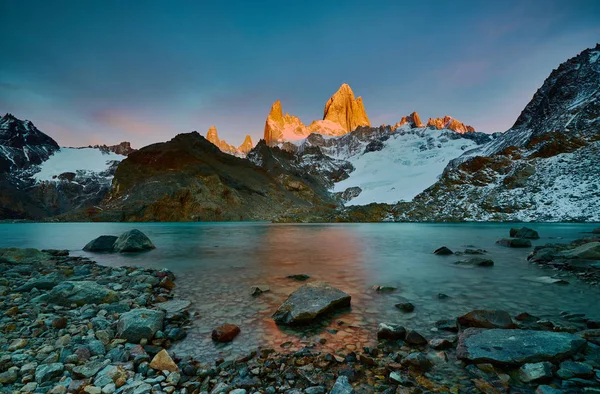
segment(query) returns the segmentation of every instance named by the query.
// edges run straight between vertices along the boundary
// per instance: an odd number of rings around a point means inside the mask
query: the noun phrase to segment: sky
[[[414,1],[254,1],[55,0],[0,0],[0,112],[30,120],[64,147],[129,141],[137,148],[195,130],[204,135],[211,125],[216,125],[220,138],[238,146],[249,133],[255,142],[263,136],[265,119],[274,100],[281,99],[283,110],[299,117],[306,124],[322,117],[324,104],[343,82],[349,84],[356,95],[362,97],[372,125],[393,124],[415,110],[424,119],[449,115],[484,132],[507,131],[551,71],[564,61],[600,41],[600,2],[596,0]]]

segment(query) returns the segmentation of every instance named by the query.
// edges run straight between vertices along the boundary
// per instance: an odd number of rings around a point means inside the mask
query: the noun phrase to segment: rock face
[[[114,244],[114,252],[136,252],[153,249],[155,248],[154,244],[151,241],[145,234],[140,231],[136,229],[132,229],[120,235],[116,240]]]
[[[559,332],[524,330],[485,329],[469,328],[460,334],[457,350],[457,358],[474,363],[490,363],[498,365],[516,365],[546,361],[557,361],[577,353],[585,344],[585,340],[572,334]]]
[[[340,124],[347,132],[353,131],[360,126],[371,126],[370,122],[366,113],[361,97],[355,98],[353,91],[348,84],[342,84],[338,91],[329,99],[325,106],[324,111],[323,120],[330,121]]]
[[[394,130],[395,129],[404,125],[408,125],[412,128],[421,128],[425,127],[421,120],[419,115],[416,111],[410,114],[410,115],[402,117],[400,121],[394,126]]]
[[[323,282],[313,282],[302,286],[291,294],[272,316],[277,324],[293,325],[309,323],[319,316],[328,312],[341,308],[350,306],[351,296]]]
[[[131,142],[124,141],[116,145],[91,145],[87,147],[92,148],[98,149],[104,152],[112,152],[121,155],[126,156],[136,150],[131,147]]]
[[[141,308],[143,309],[136,309],[122,314],[117,324],[117,332],[120,337],[125,339],[131,343],[138,343],[143,339],[151,340],[157,332],[163,328],[163,321],[165,316],[164,312],[160,311]]]
[[[54,303],[60,305],[68,305],[75,304],[79,306],[90,304],[95,304],[112,303],[118,301],[118,295],[113,291],[93,281],[65,281],[56,286],[48,293],[47,298],[48,302]]]
[[[246,135],[246,136],[243,142],[237,149],[245,156],[251,151],[254,146],[252,139],[250,135]]]
[[[341,136],[361,126],[371,126],[364,108],[361,97],[355,98],[351,89],[347,84],[343,84],[340,88],[327,102],[325,106],[323,120],[313,121],[309,126],[305,126],[299,118],[288,113],[283,114],[280,100],[275,101],[265,122],[264,139],[269,146],[274,146],[289,141],[296,141],[307,137],[312,133],[317,133],[328,136]]]
[[[452,130],[461,134],[475,132],[475,129],[471,126],[466,125],[463,123],[449,116],[445,116],[444,118],[429,118],[426,127],[434,127],[439,130],[444,129],[448,129]]]

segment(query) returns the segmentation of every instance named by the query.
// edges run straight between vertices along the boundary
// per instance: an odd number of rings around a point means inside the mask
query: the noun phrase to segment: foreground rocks
[[[304,285],[291,294],[288,298],[278,309],[273,315],[273,319],[279,324],[292,325],[309,323],[321,315],[334,310],[350,306],[351,297],[342,291],[331,286],[323,282],[314,282]]]

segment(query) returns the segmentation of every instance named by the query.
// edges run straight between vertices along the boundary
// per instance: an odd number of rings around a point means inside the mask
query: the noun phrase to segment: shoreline
[[[227,393],[242,394],[246,392],[308,394],[359,392],[414,393],[431,392],[508,392],[509,388],[525,393],[582,392],[583,387],[600,387],[600,322],[589,320],[580,314],[564,314],[551,320],[540,320],[525,313],[512,318],[496,311],[486,311],[470,321],[457,322],[456,317],[436,323],[435,331],[420,333],[386,322],[372,335],[379,339],[377,346],[332,354],[314,350],[315,344],[307,343],[304,348],[294,352],[278,349],[261,348],[229,360],[220,359],[213,365],[198,362],[191,358],[180,359],[174,355],[175,369],[167,360],[164,365],[173,371],[152,368],[152,363],[157,353],[183,338],[192,318],[180,305],[164,315],[162,328],[154,331],[147,342],[123,329],[124,316],[140,310],[158,311],[161,307],[159,303],[177,299],[173,295],[177,278],[167,270],[104,266],[84,257],[70,257],[67,251],[40,251],[29,249],[1,249],[0,260],[0,329],[4,334],[0,342],[0,389],[15,392],[147,393],[156,392],[172,393],[184,389],[186,393]],[[533,362],[518,363],[488,360],[484,362],[466,359],[460,348],[466,331],[497,328],[504,332],[524,330],[526,336],[562,333],[586,339],[576,351],[545,356],[546,376],[528,381],[522,369]],[[81,290],[83,298],[67,289],[60,292],[51,289],[82,280],[95,282],[99,288]],[[540,391],[544,382],[564,391]],[[576,367],[586,371],[570,376],[565,370]],[[542,339],[542,347],[550,346],[555,338]],[[133,331],[142,332],[147,328],[142,326]],[[35,277],[38,271],[45,275]]]

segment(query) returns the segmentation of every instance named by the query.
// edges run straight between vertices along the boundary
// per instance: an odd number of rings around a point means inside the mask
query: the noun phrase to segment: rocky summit
[[[325,105],[323,120],[340,124],[347,132],[353,131],[360,126],[371,126],[371,124],[365,110],[363,102],[361,97],[355,98],[354,94],[349,85],[344,83],[334,95],[329,99]]]
[[[237,148],[234,146],[229,144],[224,140],[219,139],[219,136],[216,128],[213,124],[209,129],[207,133],[206,139],[212,143],[219,148],[222,152],[230,154],[236,156],[241,157],[245,157],[247,154],[253,147],[252,138],[248,135],[246,136],[243,143]]]

